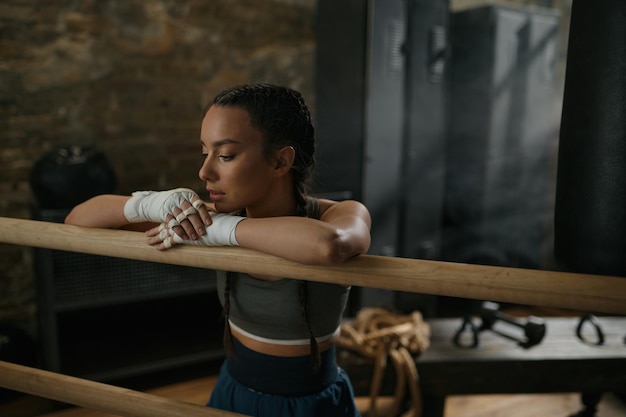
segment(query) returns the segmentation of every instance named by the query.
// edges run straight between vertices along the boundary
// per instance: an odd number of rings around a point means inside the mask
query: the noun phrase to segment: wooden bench
[[[460,348],[453,343],[454,336],[461,326],[462,319],[436,319],[427,321],[431,327],[431,346],[416,360],[424,403],[424,417],[443,416],[445,397],[451,395],[512,393],[541,393],[578,392],[590,395],[591,401],[588,407],[595,407],[603,392],[626,391],[626,317],[599,317],[598,321],[604,334],[604,345],[592,344],[597,340],[595,332],[588,323],[581,329],[590,342],[582,342],[575,333],[581,317],[545,318],[546,335],[539,344],[526,349],[514,341],[490,331],[479,332],[479,346],[475,348]],[[516,327],[502,322],[499,330],[515,335]],[[523,331],[517,328],[519,337],[523,338]]]

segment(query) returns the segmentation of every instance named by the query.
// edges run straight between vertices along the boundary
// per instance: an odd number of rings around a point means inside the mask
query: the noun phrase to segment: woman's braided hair
[[[250,84],[233,87],[218,94],[214,99],[212,105],[224,107],[236,107],[246,110],[250,118],[252,126],[262,132],[264,139],[264,153],[269,160],[274,157],[276,151],[286,146],[292,146],[295,151],[295,159],[291,169],[292,173],[295,199],[295,211],[298,216],[317,216],[317,213],[310,213],[307,197],[313,170],[315,165],[314,155],[315,149],[315,133],[310,112],[301,94],[290,88],[268,84]],[[299,288],[299,300],[304,323],[310,336],[311,356],[315,368],[319,367],[321,359],[319,349],[309,320],[307,304],[308,298],[308,283],[301,280]],[[224,292],[224,306],[225,324],[224,343],[229,352],[234,352],[231,332],[228,320],[230,309],[230,291],[233,273],[228,272]]]

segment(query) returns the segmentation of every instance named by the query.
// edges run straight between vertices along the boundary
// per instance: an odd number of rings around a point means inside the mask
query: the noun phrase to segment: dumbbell
[[[480,315],[482,322],[479,330],[491,330],[501,335],[517,341],[522,347],[527,348],[539,344],[545,335],[546,331],[546,326],[544,320],[535,316],[530,316],[524,321],[516,319],[499,311],[499,304],[487,301],[482,303]],[[523,329],[526,340],[519,340],[506,334],[494,330],[493,326],[497,321],[501,321]]]

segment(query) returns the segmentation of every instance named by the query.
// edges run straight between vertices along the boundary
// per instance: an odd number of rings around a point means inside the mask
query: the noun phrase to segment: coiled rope
[[[418,372],[414,358],[429,347],[430,326],[424,321],[420,312],[416,311],[408,315],[400,315],[381,308],[365,308],[360,310],[354,320],[342,323],[337,346],[352,351],[366,358],[372,359],[374,364],[372,380],[370,386],[368,415],[371,417],[385,415],[390,417],[397,416],[400,411],[405,399],[407,386],[410,394],[410,405],[408,410],[403,413],[403,417],[420,417],[422,412],[422,403]],[[390,359],[395,369],[396,383],[392,404],[385,414],[379,414],[377,403],[380,393],[388,359]]]

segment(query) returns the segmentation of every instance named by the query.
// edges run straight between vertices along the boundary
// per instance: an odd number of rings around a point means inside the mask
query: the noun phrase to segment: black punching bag
[[[626,276],[626,0],[574,0],[571,18],[558,161],[557,186],[555,208],[555,255],[558,262],[567,270],[583,273]]]

